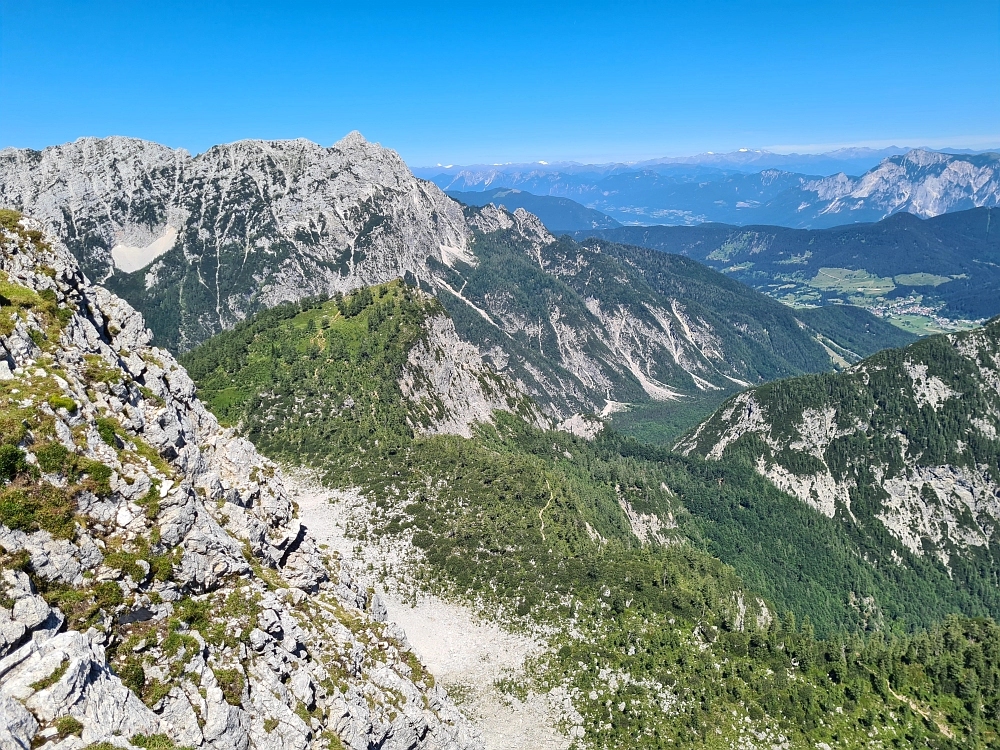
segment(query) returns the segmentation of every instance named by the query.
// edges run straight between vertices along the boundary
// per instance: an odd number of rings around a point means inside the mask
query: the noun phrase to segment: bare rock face
[[[179,746],[233,750],[326,748],[337,741],[354,750],[374,748],[476,748],[480,741],[410,650],[402,630],[385,620],[384,610],[354,579],[333,549],[321,553],[286,492],[280,470],[245,441],[220,426],[195,397],[192,381],[168,352],[149,345],[151,335],[139,314],[121,299],[87,282],[72,257],[28,220],[14,221],[7,215],[0,230],[0,357],[9,376],[0,383],[4,450],[18,460],[10,478],[0,482],[0,747],[72,750],[103,741],[129,748],[134,738],[164,735]]]
[[[352,133],[328,149],[307,141],[244,141],[217,146],[197,156],[132,138],[85,139],[40,151],[7,149],[0,152],[0,205],[31,213],[64,242],[87,274],[142,311],[159,347],[182,352],[265,308],[315,295],[347,291],[400,278],[437,296],[454,317],[460,337],[477,349],[486,367],[513,382],[522,395],[534,398],[546,413],[560,420],[577,413],[604,411],[608,403],[676,400],[760,382],[762,373],[800,373],[771,342],[767,330],[716,315],[681,280],[671,292],[654,290],[638,269],[601,255],[600,249],[557,240],[532,213],[490,205],[464,209],[433,184],[416,179],[397,154]],[[427,404],[439,400],[446,404],[468,389],[438,367],[426,380],[454,391],[415,394]],[[810,339],[787,349],[812,367],[821,346]],[[518,245],[518,261],[490,266],[500,248]],[[438,417],[464,435],[470,420]],[[471,393],[473,404],[505,402]],[[453,375],[468,368],[456,361]],[[0,365],[0,382],[10,374]]]
[[[843,217],[842,224],[857,220],[856,215],[883,217],[903,211],[927,218],[953,211],[982,206],[996,206],[1000,201],[1000,167],[995,154],[969,155],[944,154],[917,149],[902,155],[889,157],[876,167],[857,178],[841,174],[805,182],[802,187],[804,201],[813,193],[819,217]]]
[[[460,339],[450,318],[439,315],[428,319],[425,325],[427,335],[410,350],[400,383],[401,391],[426,417],[426,425],[416,427],[425,434],[455,434],[471,438],[474,424],[492,424],[494,411],[516,412],[536,426],[547,427],[548,421],[531,401],[523,396],[511,380],[496,373],[485,364],[477,347]]]
[[[37,218],[65,242],[86,273],[134,301],[156,297],[158,313],[151,321],[160,343],[183,350],[266,306],[323,292],[346,291],[410,274],[425,279],[428,257],[450,265],[461,259],[472,263],[467,247],[468,230],[460,207],[433,184],[415,179],[397,153],[370,143],[355,131],[328,149],[308,141],[243,141],[214,147],[199,156],[130,138],[84,139],[40,151],[6,149],[0,152],[0,204]]]

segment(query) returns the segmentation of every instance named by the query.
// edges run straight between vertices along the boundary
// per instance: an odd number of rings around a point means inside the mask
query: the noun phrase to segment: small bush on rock
[[[65,737],[69,735],[80,735],[83,729],[82,723],[73,717],[69,716],[64,716],[56,720],[56,729],[61,737]]]

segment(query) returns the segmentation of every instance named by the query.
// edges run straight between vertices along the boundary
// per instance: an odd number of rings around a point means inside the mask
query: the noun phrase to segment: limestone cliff
[[[424,278],[428,256],[448,264],[468,260],[467,229],[460,207],[434,185],[415,179],[397,153],[367,141],[355,131],[329,148],[302,139],[286,141],[248,140],[214,147],[197,156],[145,141],[130,138],[84,139],[40,151],[6,149],[0,152],[0,204],[37,218],[66,243],[86,273],[134,301],[156,299],[156,315],[149,321],[161,344],[183,350],[262,308],[321,292],[344,291],[410,274]]]

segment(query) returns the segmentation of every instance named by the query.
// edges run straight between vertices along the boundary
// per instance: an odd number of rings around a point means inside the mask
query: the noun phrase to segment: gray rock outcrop
[[[37,218],[66,243],[87,274],[132,299],[154,295],[160,300],[158,317],[151,321],[161,343],[183,350],[260,309],[313,294],[345,291],[411,274],[426,279],[428,257],[449,265],[459,260],[472,261],[467,248],[468,229],[460,207],[433,184],[416,179],[399,156],[353,132],[327,149],[308,140],[270,141],[248,140],[214,147],[197,156],[145,141],[123,137],[87,138],[42,150],[6,149],[0,152],[0,204]],[[178,294],[185,295],[184,306],[173,303]]]
[[[4,216],[0,248],[4,300],[0,310],[0,355],[11,377],[0,385],[0,420],[22,428],[18,435],[3,434],[8,451],[14,440],[23,464],[0,489],[5,503],[0,524],[0,747],[75,750],[99,741],[128,748],[133,738],[165,735],[178,746],[224,750],[328,748],[456,750],[481,746],[468,724],[413,655],[403,635],[332,550],[321,551],[296,515],[278,467],[217,421],[198,401],[191,379],[167,351],[153,347],[141,316],[115,295],[89,284],[70,255],[27,218],[16,225]]]

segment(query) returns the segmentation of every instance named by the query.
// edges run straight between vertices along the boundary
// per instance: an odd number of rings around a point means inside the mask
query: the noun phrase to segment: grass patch
[[[854,270],[843,268],[824,268],[819,269],[816,275],[809,281],[810,285],[823,291],[870,297],[876,297],[883,296],[894,290],[896,286],[892,278],[879,277],[864,270]]]
[[[57,719],[55,725],[60,737],[64,738],[70,735],[75,735],[79,736],[82,732],[83,728],[83,724],[78,720],[70,716],[64,716]]]
[[[901,286],[938,286],[952,280],[952,278],[929,273],[913,273],[896,275],[894,279],[896,283]]]
[[[67,490],[44,483],[9,487],[0,493],[0,522],[13,529],[29,532],[41,529],[49,532],[55,537],[61,539],[73,539],[76,534],[75,516],[76,504],[74,497]]]
[[[64,396],[55,395],[48,398],[47,402],[54,410],[63,409],[71,413],[77,410],[77,404],[72,398]]]
[[[241,670],[237,668],[230,669],[217,669],[213,670],[222,691],[225,699],[230,705],[237,706],[242,705],[242,695],[245,685],[245,678]]]
[[[66,672],[69,666],[69,660],[64,658],[57,668],[49,675],[31,684],[31,688],[36,691],[44,690],[50,687],[59,681]]]

